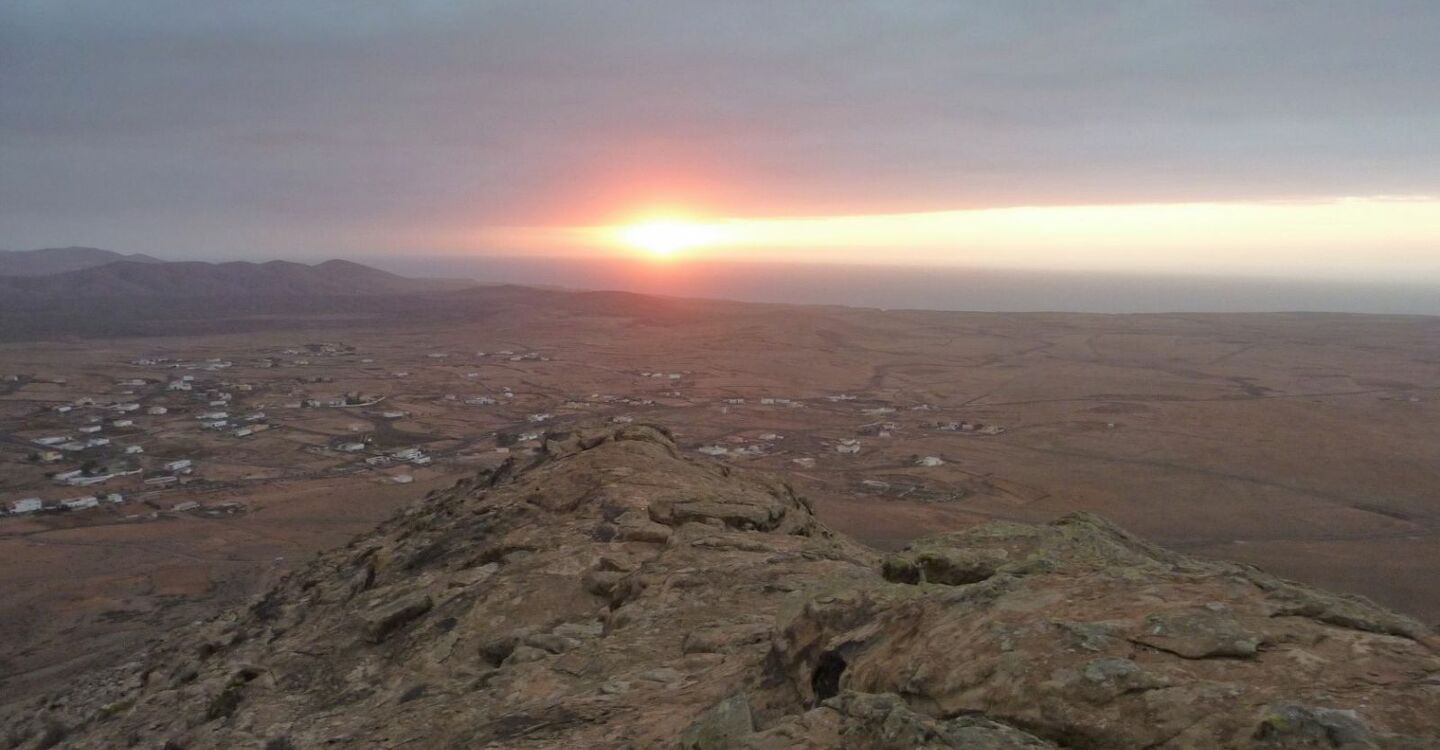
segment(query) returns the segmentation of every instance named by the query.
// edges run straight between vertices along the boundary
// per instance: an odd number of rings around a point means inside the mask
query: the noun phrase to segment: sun
[[[620,228],[619,238],[624,244],[647,252],[656,258],[668,258],[680,251],[713,243],[718,237],[717,229],[711,225],[678,220],[652,220]]]

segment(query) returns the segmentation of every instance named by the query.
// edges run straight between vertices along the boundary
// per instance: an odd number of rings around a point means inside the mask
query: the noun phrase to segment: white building
[[[366,444],[362,442],[347,442],[339,445],[337,449],[344,452],[359,452],[365,450]]]
[[[120,493],[110,493],[105,496],[105,500],[113,504],[120,504],[124,502],[124,496]]]
[[[38,445],[47,446],[55,446],[70,441],[70,436],[51,436],[35,439],[33,442]]]
[[[18,500],[11,503],[9,509],[10,513],[15,514],[23,514],[37,512],[43,509],[43,503],[41,499],[32,497]]]
[[[124,448],[124,453],[130,455],[144,454],[144,450],[142,446],[136,445],[131,445]]]
[[[60,505],[69,510],[78,510],[96,507],[99,502],[97,498],[93,496],[85,496],[61,501]]]
[[[116,427],[129,427],[134,425],[133,420],[127,419],[121,419],[119,420],[114,420],[111,424],[111,426]]]
[[[392,482],[399,484],[408,484],[414,482],[414,476],[407,474],[399,474],[391,477]]]
[[[167,407],[161,406],[152,406],[147,409],[147,413],[151,415],[164,415],[168,413]]]
[[[916,460],[916,464],[919,466],[928,467],[937,467],[943,465],[944,461],[940,457],[934,456],[925,456]]]
[[[85,434],[94,434],[102,431],[103,429],[102,425],[86,425],[78,428],[78,431]]]
[[[183,459],[169,462],[164,465],[164,469],[173,473],[190,470],[193,468],[192,460]]]

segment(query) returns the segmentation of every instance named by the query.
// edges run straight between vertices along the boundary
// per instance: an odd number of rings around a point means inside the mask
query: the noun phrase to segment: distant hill
[[[25,251],[0,251],[0,276],[39,276],[83,270],[121,261],[148,264],[163,262],[145,254],[126,254],[92,247],[64,247],[60,248],[48,248]]]
[[[0,297],[20,304],[40,304],[80,299],[290,297],[320,297],[406,294],[454,289],[465,284],[407,278],[349,261],[332,260],[313,265],[285,261],[208,263],[204,262],[163,262],[152,259],[142,260],[125,259],[82,269],[44,275],[0,275]]]

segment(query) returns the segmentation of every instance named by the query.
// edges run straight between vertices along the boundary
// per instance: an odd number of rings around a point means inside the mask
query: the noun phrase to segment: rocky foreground
[[[1148,544],[1091,515],[1075,515],[1043,527],[998,523],[931,538],[886,558],[821,526],[805,502],[778,479],[680,458],[666,434],[644,426],[551,436],[534,467],[483,475],[432,496],[361,539],[322,556],[251,606],[168,635],[130,663],[3,710],[0,746],[15,748],[307,749],[312,748],[968,748],[1440,748],[1440,642],[1421,624],[1358,599],[1313,590],[1243,566],[1195,560]]]

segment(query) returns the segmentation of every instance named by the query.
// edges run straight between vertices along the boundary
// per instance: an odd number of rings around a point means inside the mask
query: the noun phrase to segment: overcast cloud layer
[[[1045,204],[1311,198],[1381,194],[1440,194],[1440,2],[1226,3],[701,1],[338,2],[83,2],[8,0],[0,4],[0,243],[15,248],[80,242],[180,256],[371,253],[382,249],[429,250],[482,226],[601,222],[657,201],[682,203],[727,216],[863,213]]]

